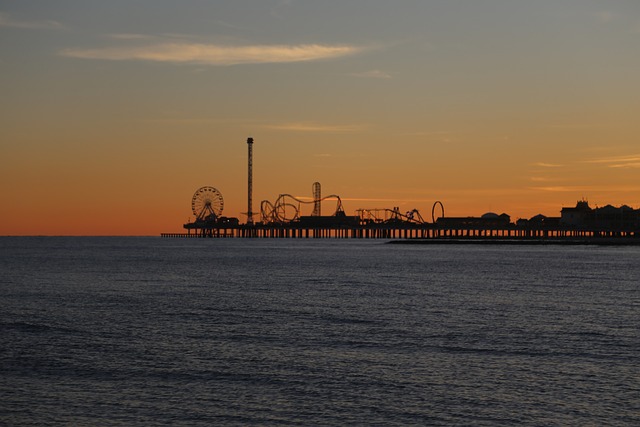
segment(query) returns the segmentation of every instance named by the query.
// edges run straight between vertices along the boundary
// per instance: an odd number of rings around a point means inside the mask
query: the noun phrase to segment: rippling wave
[[[1,303],[0,318],[0,425],[422,425],[640,425],[640,373],[637,362],[640,346],[640,249],[633,247],[446,246],[386,245],[377,241],[197,239],[180,241],[155,238],[0,238]]]

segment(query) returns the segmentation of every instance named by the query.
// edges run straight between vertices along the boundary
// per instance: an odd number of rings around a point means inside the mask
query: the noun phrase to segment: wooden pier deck
[[[435,226],[431,224],[402,224],[398,225],[376,224],[370,224],[349,226],[315,227],[304,227],[297,224],[258,224],[250,225],[223,226],[193,230],[184,233],[162,233],[160,237],[167,238],[261,238],[348,239],[429,240],[511,240],[515,241],[538,240],[557,241],[561,240],[612,239],[631,238],[640,240],[640,230],[584,229],[565,227],[543,228],[524,228],[515,226],[490,228],[447,228]]]

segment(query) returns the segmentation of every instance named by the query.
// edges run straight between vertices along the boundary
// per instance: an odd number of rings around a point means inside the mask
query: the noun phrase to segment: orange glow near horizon
[[[594,206],[605,204],[639,206],[638,190],[632,180],[636,172],[634,156],[611,155],[571,161],[555,156],[557,164],[531,160],[523,153],[524,163],[495,147],[490,151],[480,150],[475,153],[451,153],[443,147],[421,151],[421,157],[405,154],[418,148],[413,137],[409,143],[392,143],[386,155],[384,147],[368,153],[352,134],[343,142],[344,148],[337,143],[322,147],[325,152],[320,157],[306,147],[293,144],[275,135],[265,135],[254,143],[254,212],[259,213],[261,200],[275,201],[279,194],[286,193],[312,198],[312,182],[320,181],[324,195],[335,194],[340,195],[346,214],[355,215],[357,209],[389,208],[400,207],[401,212],[417,209],[430,221],[432,205],[438,200],[444,204],[447,216],[480,216],[486,212],[507,213],[514,220],[538,215],[559,216],[562,206],[571,206],[584,197]],[[202,141],[200,149],[209,155],[190,155],[190,149],[160,148],[161,153],[129,148],[122,142],[122,160],[109,155],[91,154],[92,149],[77,144],[68,154],[15,152],[9,153],[14,160],[2,173],[7,176],[22,176],[17,184],[3,178],[3,196],[13,202],[2,206],[0,235],[158,235],[163,232],[181,232],[183,224],[194,219],[189,205],[194,191],[202,186],[212,185],[222,193],[225,201],[223,215],[246,221],[246,151],[245,136],[237,136],[233,142],[219,142],[209,148]],[[330,214],[336,202],[324,201],[323,214]],[[310,215],[313,205],[303,205],[301,214]],[[312,139],[314,135],[304,135],[298,137]]]
[[[514,4],[489,0],[482,2],[414,2],[402,9],[387,3],[374,7],[363,1],[358,8],[301,4],[279,6],[277,12],[264,5],[248,16],[238,5],[201,4],[198,15],[150,3],[156,14],[179,15],[175,21],[158,22],[148,15],[142,21],[113,21],[90,6],[75,10],[47,7],[36,13],[20,1],[0,6],[0,49],[2,56],[0,119],[0,235],[158,235],[163,232],[181,232],[183,224],[192,218],[190,199],[199,186],[213,186],[221,192],[225,201],[223,215],[246,221],[247,179],[246,137],[254,137],[253,211],[259,213],[261,200],[273,201],[282,193],[312,197],[312,182],[321,182],[323,195],[338,194],[348,216],[360,209],[383,208],[417,209],[429,220],[434,202],[443,202],[447,216],[480,216],[486,212],[507,213],[512,219],[559,215],[561,208],[586,197],[592,206],[623,205],[640,208],[640,124],[635,116],[640,107],[638,39],[636,7],[627,3],[589,4],[579,1]],[[318,13],[335,24],[330,33],[318,18]],[[331,212],[331,202],[324,202],[323,213]]]
[[[55,182],[37,186],[38,192],[27,196],[23,204],[5,205],[2,209],[3,222],[0,235],[147,235],[156,236],[163,232],[181,232],[183,224],[193,220],[190,203],[194,191],[202,185],[213,185],[221,191],[225,199],[224,216],[237,217],[245,223],[246,199],[246,165],[241,156],[236,156],[237,172],[233,181],[226,179],[219,184],[211,180],[199,182],[188,178],[188,171],[181,170],[182,180],[171,188],[155,185],[151,176],[139,187],[128,186],[124,178],[113,183],[113,188],[96,177],[84,181],[66,177],[64,187],[57,187]],[[357,209],[378,209],[399,207],[401,212],[418,209],[426,221],[431,221],[431,210],[434,203],[439,200],[444,204],[446,216],[480,216],[486,212],[507,213],[515,220],[519,218],[529,218],[540,213],[549,216],[559,216],[562,206],[574,206],[576,201],[584,197],[594,206],[629,204],[633,207],[638,207],[637,191],[634,187],[610,188],[598,187],[571,188],[548,186],[534,182],[525,188],[505,184],[504,188],[488,189],[450,188],[439,190],[409,182],[405,188],[400,173],[393,173],[387,184],[399,191],[377,186],[380,178],[357,181],[344,170],[338,177],[334,172],[324,182],[317,175],[306,184],[278,175],[266,179],[263,175],[264,168],[258,155],[254,160],[254,169],[261,171],[254,175],[254,211],[259,221],[260,202],[264,200],[275,201],[279,194],[290,193],[312,200],[311,185],[317,178],[323,186],[323,195],[338,194],[347,215],[355,215]],[[336,200],[326,200],[322,206],[323,214],[329,215],[336,209]],[[301,215],[311,215],[313,204],[302,204]],[[6,198],[20,200],[22,195],[4,192]],[[412,175],[409,170],[403,175]]]

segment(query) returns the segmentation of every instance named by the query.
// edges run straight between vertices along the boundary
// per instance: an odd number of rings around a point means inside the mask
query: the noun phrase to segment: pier
[[[372,224],[340,225],[320,227],[311,227],[296,223],[282,224],[265,224],[258,223],[250,225],[246,224],[216,226],[188,229],[186,233],[161,233],[163,238],[262,238],[307,239],[350,239],[431,240],[469,241],[478,240],[508,240],[529,241],[533,240],[548,241],[598,239],[640,239],[640,230],[630,229],[587,229],[571,227],[536,228],[532,227],[522,227],[512,224],[501,227],[442,227],[437,224]]]
[[[449,217],[445,215],[444,204],[438,200],[434,202],[431,211],[431,222],[426,221],[417,208],[402,212],[398,206],[391,208],[357,209],[355,216],[348,216],[345,212],[340,196],[333,194],[323,197],[321,184],[315,181],[312,186],[312,198],[284,193],[280,193],[275,201],[263,200],[260,205],[260,221],[256,220],[259,213],[253,211],[253,140],[250,136],[247,140],[248,154],[248,198],[246,223],[242,224],[238,218],[222,216],[224,201],[221,191],[211,186],[204,186],[196,190],[191,201],[191,207],[195,220],[182,225],[186,232],[178,233],[161,233],[162,238],[244,238],[315,239],[382,239],[403,241],[448,242],[508,241],[569,242],[623,241],[637,243],[640,239],[640,209],[634,209],[626,205],[618,207],[607,205],[601,208],[591,208],[585,199],[578,201],[575,207],[562,207],[561,217],[549,217],[539,214],[529,219],[519,219],[514,223],[508,214],[488,212],[479,217]],[[332,215],[322,215],[322,202],[334,203]],[[311,215],[301,215],[304,205],[314,206]]]

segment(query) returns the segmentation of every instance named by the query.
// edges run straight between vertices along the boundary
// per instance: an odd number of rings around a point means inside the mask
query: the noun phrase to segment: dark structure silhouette
[[[619,243],[623,237],[626,242],[640,243],[640,210],[627,206],[615,207],[610,205],[600,208],[591,208],[586,200],[579,200],[575,207],[562,207],[560,217],[547,217],[541,214],[528,219],[518,219],[514,224],[508,214],[487,213],[479,217],[446,217],[444,205],[440,200],[433,204],[430,223],[426,221],[417,209],[402,212],[399,207],[388,209],[358,209],[355,216],[346,216],[340,196],[333,194],[322,198],[320,182],[312,183],[312,198],[297,197],[290,194],[280,194],[273,203],[263,199],[260,209],[261,220],[255,223],[252,205],[253,179],[253,138],[248,138],[248,203],[246,224],[241,224],[237,218],[222,217],[223,200],[221,193],[213,187],[203,187],[197,190],[192,199],[192,211],[196,220],[183,225],[187,233],[162,233],[163,237],[195,237],[318,238],[376,238],[395,239],[469,241],[581,241],[601,242],[613,239]],[[322,202],[336,203],[332,215],[322,215]],[[314,205],[310,215],[302,215],[303,205]]]
[[[287,194],[281,194],[274,204],[264,200],[262,206],[262,221],[252,224],[240,224],[236,218],[219,217],[215,216],[198,217],[194,223],[185,224],[186,233],[164,233],[164,237],[246,237],[269,238],[366,238],[407,239],[431,241],[534,241],[543,242],[604,243],[608,242],[640,244],[640,211],[624,206],[618,208],[608,205],[602,208],[591,208],[586,201],[579,201],[574,208],[562,208],[560,217],[549,217],[537,215],[529,219],[520,219],[513,223],[507,214],[487,213],[479,217],[439,217],[433,222],[425,222],[418,209],[402,213],[398,207],[391,209],[359,209],[354,217],[346,215],[339,197],[335,195],[324,197],[320,201],[331,200],[336,203],[335,212],[330,216],[301,215],[301,205],[313,204],[315,214],[318,200],[306,201]]]
[[[247,220],[247,224],[253,224],[253,210],[252,205],[253,183],[253,142],[253,138],[249,137],[247,140],[248,152],[248,197]]]

